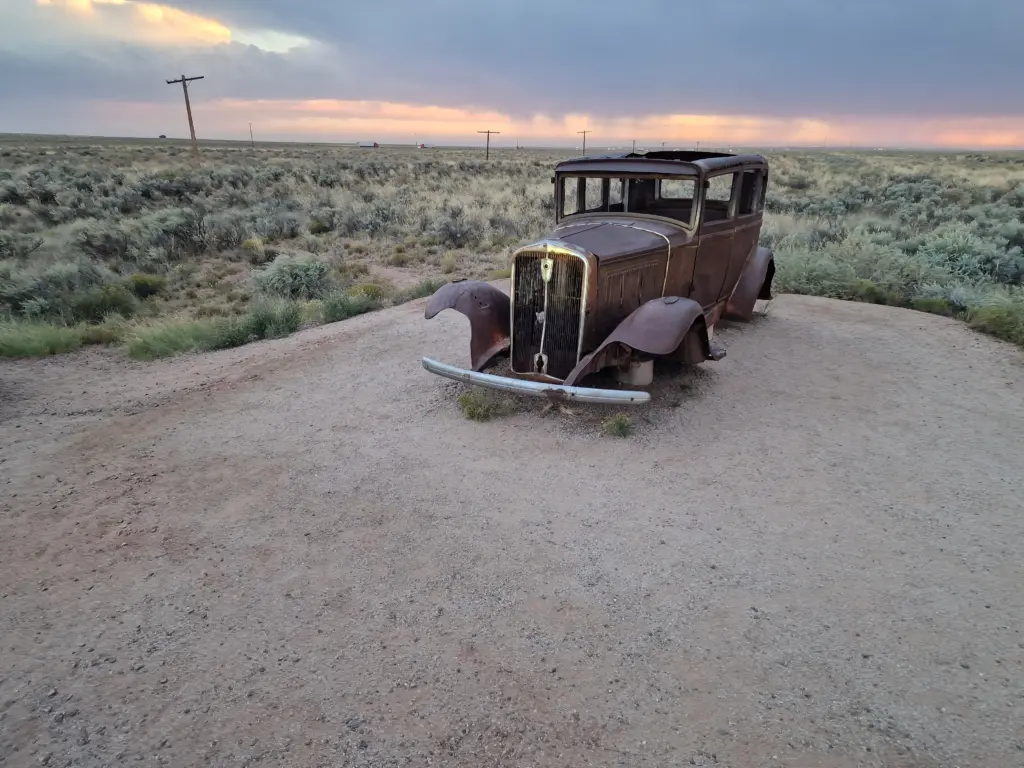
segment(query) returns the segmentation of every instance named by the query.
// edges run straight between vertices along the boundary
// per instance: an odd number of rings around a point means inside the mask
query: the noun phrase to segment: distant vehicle
[[[454,309],[470,318],[470,370],[423,358],[422,364],[429,372],[475,385],[560,400],[636,404],[650,401],[648,391],[582,387],[584,378],[605,368],[613,369],[619,382],[641,387],[652,382],[654,360],[672,360],[688,364],[720,360],[726,352],[712,342],[714,326],[721,318],[749,322],[757,299],[770,299],[775,267],[772,249],[758,246],[768,179],[768,161],[761,155],[687,151],[656,151],[570,159],[554,167],[556,226],[550,236],[516,249],[511,256],[511,297],[484,281],[464,280],[444,284],[429,298],[424,315],[429,320],[445,309]],[[512,377],[482,372],[499,354],[510,356]]]
[[[376,142],[360,142],[356,145],[361,148],[379,148],[379,144]]]
[[[166,139],[167,137],[167,136],[162,134],[158,137],[161,139]]]

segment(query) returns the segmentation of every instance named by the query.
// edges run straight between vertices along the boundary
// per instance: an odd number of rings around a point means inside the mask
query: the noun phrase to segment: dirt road
[[[940,318],[887,308],[784,296],[754,325],[719,331],[729,357],[679,384],[666,380],[627,440],[602,435],[597,414],[544,414],[534,401],[510,417],[482,424],[465,421],[454,403],[459,387],[422,371],[422,353],[465,364],[466,321],[452,312],[424,322],[422,301],[276,341],[199,357],[142,366],[97,352],[40,362],[0,364],[0,762],[7,766],[205,765],[372,766],[886,766],[1024,766],[1024,370],[1019,352]]]

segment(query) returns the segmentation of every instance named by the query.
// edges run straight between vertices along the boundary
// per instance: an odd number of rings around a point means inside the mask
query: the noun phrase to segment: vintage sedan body
[[[654,361],[667,358],[691,364],[720,359],[725,353],[713,344],[713,326],[722,318],[749,322],[757,299],[770,299],[774,269],[773,252],[758,245],[768,178],[768,162],[763,156],[700,152],[665,151],[567,160],[555,167],[556,225],[550,236],[518,248],[511,257],[511,297],[485,281],[456,281],[441,287],[427,302],[426,319],[449,307],[468,316],[471,327],[471,367],[465,370],[424,357],[423,366],[432,373],[491,388],[593,402],[649,402],[649,394],[643,390],[597,389],[581,385],[586,376],[611,367],[621,383],[649,384]],[[512,376],[495,376],[483,370],[502,353],[510,355]]]

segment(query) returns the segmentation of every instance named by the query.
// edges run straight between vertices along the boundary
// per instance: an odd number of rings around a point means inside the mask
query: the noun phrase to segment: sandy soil
[[[0,366],[0,762],[5,765],[572,766],[997,767],[1024,765],[1024,376],[1020,352],[940,318],[888,308],[783,296],[752,326],[718,330],[729,357],[696,373],[659,378],[654,406],[634,411],[639,429],[626,440],[602,435],[599,412],[547,413],[533,400],[506,418],[482,424],[465,421],[454,402],[460,387],[421,370],[422,353],[465,364],[467,321],[451,312],[425,322],[422,301],[243,349],[154,364],[129,364],[112,352]]]

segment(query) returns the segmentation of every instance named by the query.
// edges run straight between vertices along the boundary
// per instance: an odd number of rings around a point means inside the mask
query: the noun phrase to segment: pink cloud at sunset
[[[576,132],[586,127],[590,146],[620,145],[635,139],[641,143],[687,146],[699,143],[747,145],[935,146],[1004,148],[1024,145],[1024,117],[956,117],[948,118],[850,117],[842,120],[694,114],[670,114],[611,119],[579,114],[516,119],[497,110],[476,110],[387,102],[331,100],[198,100],[193,99],[198,132],[209,138],[245,138],[250,121],[261,136],[281,140],[345,141],[374,140],[393,142],[429,141],[465,144],[478,143],[477,131],[487,128],[502,132],[491,140],[497,145],[524,144],[574,145],[580,140]],[[103,128],[116,134],[116,121],[149,123],[151,133],[182,134],[186,128],[180,104],[107,103],[93,107],[93,121],[104,121]]]

